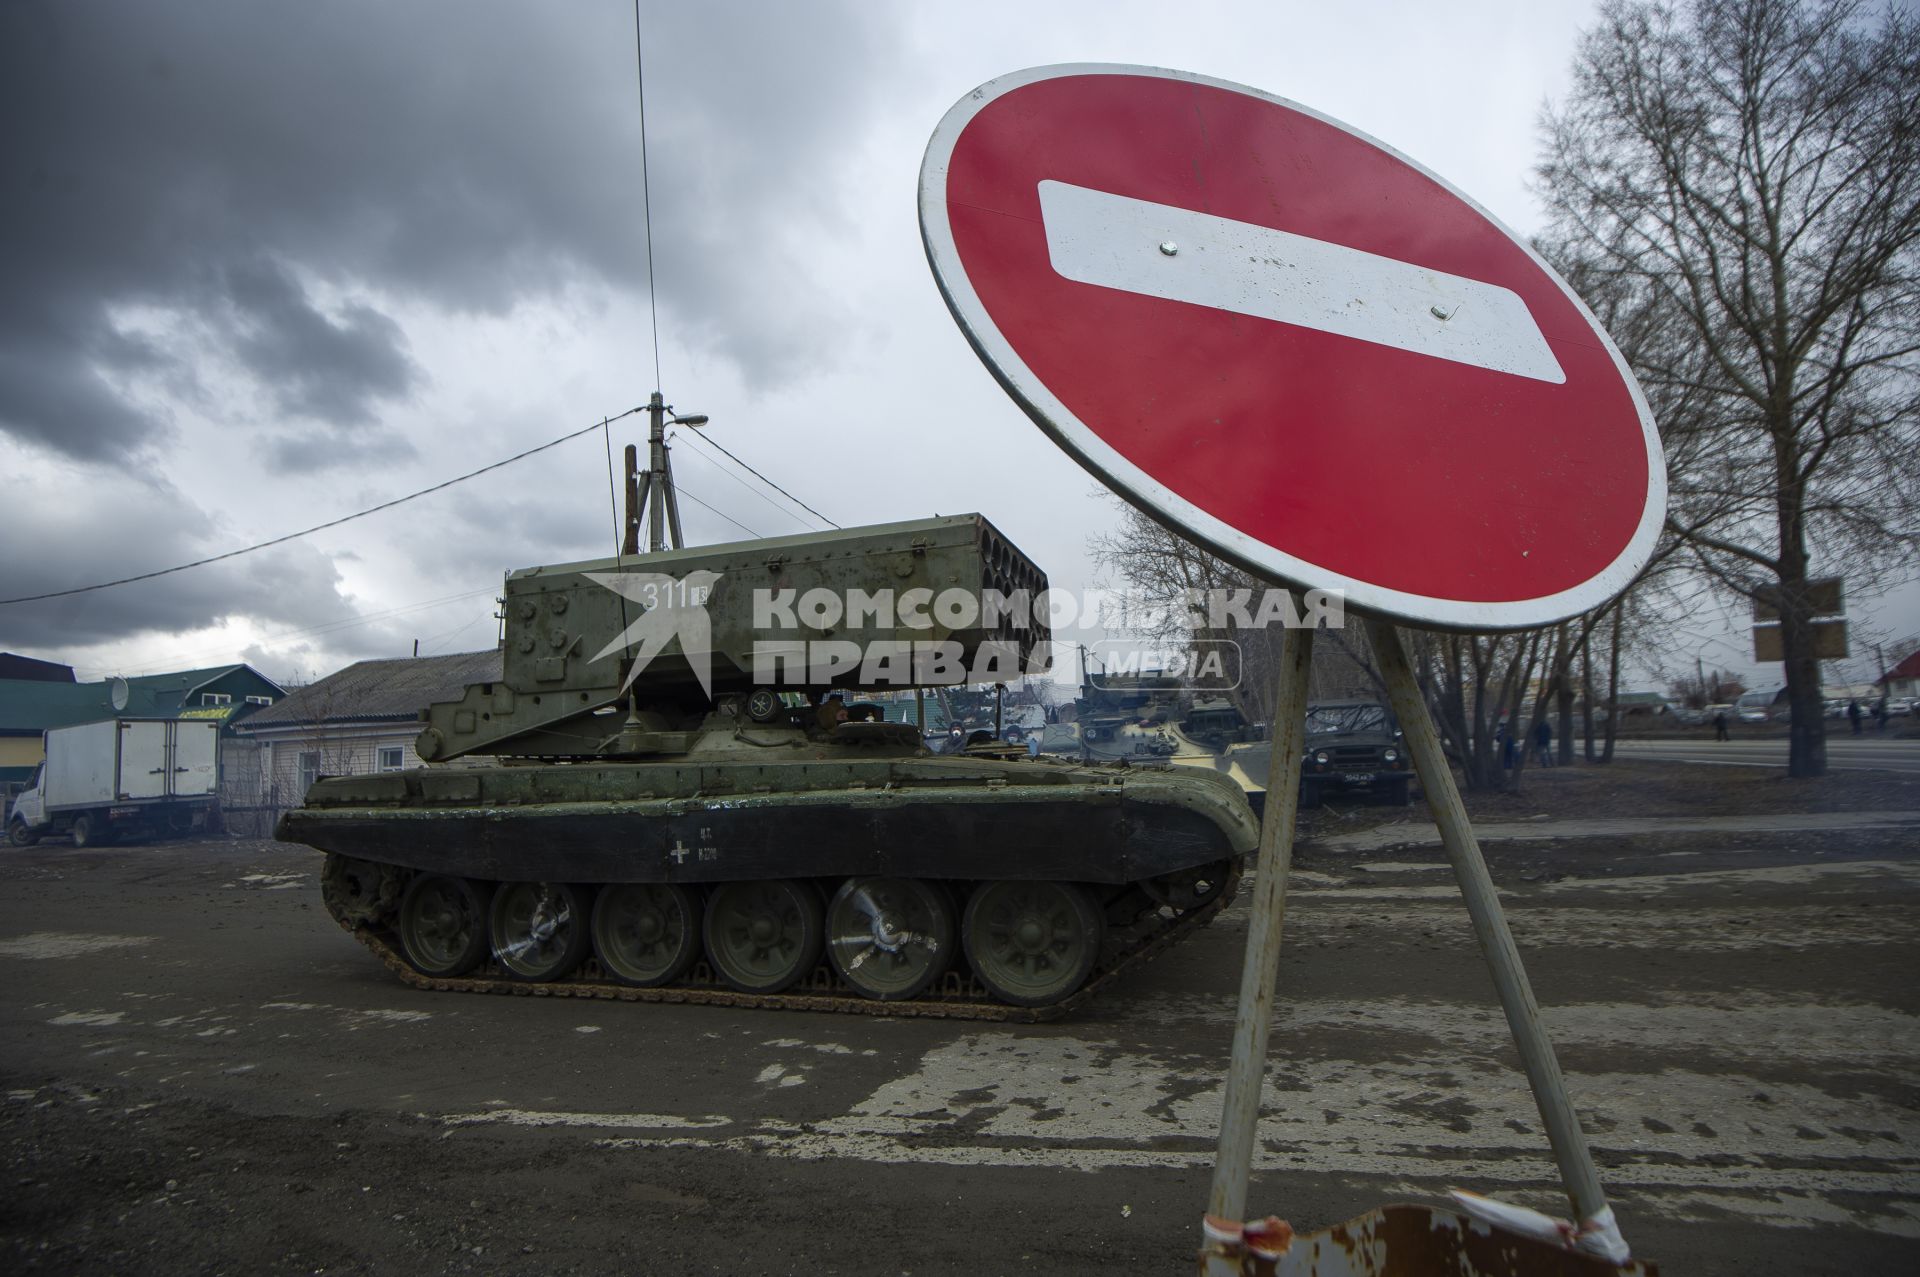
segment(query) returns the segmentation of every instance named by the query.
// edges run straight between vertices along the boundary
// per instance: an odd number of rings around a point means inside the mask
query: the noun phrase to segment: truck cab
[[[9,799],[7,814],[9,841],[16,846],[28,846],[38,841],[46,823],[42,782],[46,766],[43,762],[38,765],[29,781]]]

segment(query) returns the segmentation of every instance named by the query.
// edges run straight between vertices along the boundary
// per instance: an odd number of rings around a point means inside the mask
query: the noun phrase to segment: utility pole
[[[625,528],[621,549],[622,555],[639,553],[639,533],[643,515],[648,527],[648,553],[685,548],[665,432],[668,419],[681,426],[696,429],[709,421],[706,415],[678,416],[664,402],[661,392],[654,391],[647,406],[649,421],[649,468],[637,472],[637,450],[633,444],[625,448],[626,490]]]
[[[657,553],[668,547],[662,535],[663,512],[667,517],[673,549],[680,549],[683,545],[676,506],[673,502],[673,492],[664,433],[665,407],[661,393],[657,391],[651,395],[648,407],[649,423],[649,511],[649,553]]]
[[[626,444],[624,450],[624,486],[625,512],[623,536],[620,551],[622,556],[639,554],[638,539],[641,514],[644,502],[637,465],[637,450],[634,444]]]

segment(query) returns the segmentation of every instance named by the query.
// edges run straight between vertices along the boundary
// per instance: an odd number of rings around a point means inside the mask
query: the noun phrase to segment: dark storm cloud
[[[285,411],[341,424],[358,424],[371,419],[376,400],[398,398],[413,386],[419,372],[405,352],[405,337],[397,323],[370,307],[356,304],[343,307],[340,319],[330,318],[315,307],[302,286],[284,268],[268,260],[231,266],[227,272],[227,293],[235,309],[234,350]]]
[[[372,293],[450,310],[500,313],[586,277],[637,290],[646,275],[630,12],[621,4],[549,6],[438,2],[271,5],[225,0],[176,5],[14,2],[0,7],[0,117],[8,185],[0,223],[0,430],[77,458],[94,461],[156,439],[163,427],[115,392],[111,375],[137,346],[123,316],[144,308],[223,348],[284,413],[336,424],[364,423],[417,384],[402,327],[365,299],[324,308],[308,284],[351,299]],[[792,255],[795,227],[830,226],[837,215],[825,174],[881,86],[821,69],[865,61],[894,21],[879,6],[647,6],[649,140],[662,311],[764,384],[826,354],[836,313]],[[164,358],[191,364],[192,341],[167,344]]]
[[[0,336],[0,430],[17,438],[88,460],[106,460],[139,446],[155,424],[120,398],[102,371],[128,343],[113,340],[113,335],[86,324],[68,328],[44,327],[36,331],[9,330]],[[9,308],[5,287],[0,284],[0,310]]]
[[[30,595],[161,568],[227,549],[231,542],[208,515],[182,493],[162,482],[102,471],[94,477],[14,478],[0,510],[0,543],[23,551],[0,556],[0,599]],[[306,628],[353,617],[354,603],[340,592],[340,577],[331,559],[309,542],[296,543],[144,582],[45,601],[0,606],[0,649],[58,651],[138,633],[170,633],[205,628],[229,617],[251,617],[270,627]]]

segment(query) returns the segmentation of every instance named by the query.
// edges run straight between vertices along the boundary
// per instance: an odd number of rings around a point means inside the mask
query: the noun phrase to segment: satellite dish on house
[[[129,696],[129,685],[126,679],[115,675],[108,680],[111,706],[115,712],[123,712],[127,707]]]

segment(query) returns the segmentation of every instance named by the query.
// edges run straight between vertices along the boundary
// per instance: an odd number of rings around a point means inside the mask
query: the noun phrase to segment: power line
[[[764,539],[763,535],[747,526],[691,493],[684,485],[675,481],[675,491],[679,496],[683,496],[756,539]]]
[[[655,388],[660,389],[661,381],[658,321],[651,227],[651,206],[646,135],[646,112],[644,96],[644,63],[641,37],[639,0],[634,0],[634,23],[636,66],[636,80],[640,111],[643,206],[651,331],[655,369]]]
[[[688,432],[689,436],[718,450],[731,460],[787,499],[837,530],[841,526],[788,492],[736,456],[719,443],[705,436]]]
[[[187,563],[114,580],[61,590],[0,600],[0,606],[72,596],[165,576],[222,561],[289,542],[387,510],[489,473],[605,427],[608,423],[644,411],[636,407],[491,464],[393,500],[301,530],[258,543]]]
[[[616,557],[621,554],[623,537],[622,519],[615,490],[616,480],[610,438],[609,423],[604,419],[601,424],[606,455],[608,477],[610,509],[613,530],[614,552]]]
[[[803,521],[793,510],[780,504],[760,488],[753,485],[730,468],[723,465],[718,458],[702,452],[701,459],[722,475],[781,515],[784,520]],[[668,438],[696,437],[689,432],[677,431]]]
[[[491,614],[485,614],[474,617],[461,625],[434,637],[430,642],[426,655],[434,655],[445,647],[457,636],[464,633],[482,620],[491,618]]]

